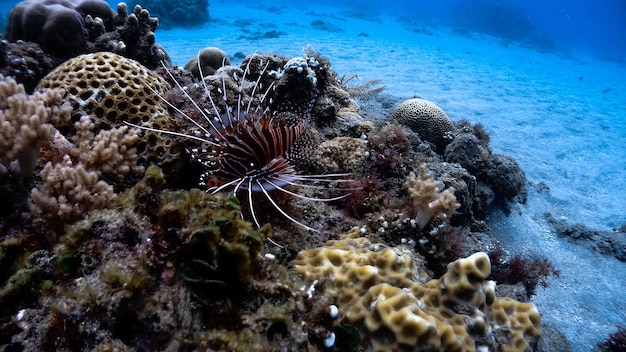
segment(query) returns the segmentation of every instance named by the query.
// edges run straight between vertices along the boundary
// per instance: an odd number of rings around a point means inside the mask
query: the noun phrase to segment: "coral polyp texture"
[[[165,129],[173,129],[166,106],[159,96],[165,93],[170,87],[162,78],[136,61],[113,53],[100,52],[98,53],[81,55],[66,61],[44,77],[38,85],[37,90],[60,88],[67,92],[66,100],[70,102],[73,108],[72,119],[66,125],[54,125],[69,137],[77,133],[75,123],[85,116],[89,117],[93,123],[94,135],[101,131],[124,126],[125,121],[142,126]],[[137,149],[145,152],[143,159],[155,160],[154,154],[166,154],[172,150],[172,139],[157,138],[153,132],[148,132],[145,137],[137,140]],[[176,158],[179,154],[172,154],[171,159]]]
[[[433,144],[438,152],[443,152],[447,143],[451,140],[447,134],[455,129],[454,123],[441,108],[434,103],[420,98],[414,98],[406,100],[396,107],[392,113],[391,118],[399,123],[408,127],[419,135],[420,138]]]
[[[540,318],[534,304],[518,302],[508,298],[495,298],[495,282],[486,280],[491,270],[489,258],[485,253],[479,252],[448,264],[448,271],[439,279],[429,280],[418,261],[401,248],[394,248],[373,244],[364,238],[355,238],[354,231],[346,239],[339,241],[330,241],[323,247],[301,252],[293,263],[299,273],[309,281],[319,280],[324,282],[323,288],[335,299],[340,311],[339,323],[355,326],[369,343],[372,351],[394,351],[421,350],[449,352],[492,350],[530,352],[540,336]]]
[[[293,262],[297,273],[310,281],[328,279],[327,291],[337,296],[337,302],[343,306],[350,305],[367,291],[369,287],[381,283],[388,283],[401,287],[408,287],[414,282],[429,279],[426,271],[420,269],[419,262],[408,248],[394,248],[372,243],[366,238],[356,236],[358,232],[354,230],[344,239],[329,241],[322,247],[301,251]]]

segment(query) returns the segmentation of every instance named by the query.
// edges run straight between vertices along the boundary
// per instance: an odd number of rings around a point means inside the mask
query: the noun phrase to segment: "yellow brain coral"
[[[429,278],[425,271],[418,271],[417,260],[408,249],[398,248],[390,248],[383,245],[375,244],[364,238],[353,238],[349,235],[346,239],[327,242],[325,246],[300,252],[293,263],[298,273],[310,281],[325,278],[330,279],[329,288],[330,292],[336,294],[339,304],[348,304],[366,292],[370,286],[385,282],[404,287],[417,280],[425,280]],[[356,230],[350,234],[356,236]]]
[[[448,264],[448,271],[439,279],[426,280],[428,276],[408,250],[373,244],[364,238],[354,238],[353,232],[346,239],[339,241],[330,241],[323,247],[300,252],[294,263],[297,272],[309,280],[325,280],[325,289],[335,299],[340,311],[339,323],[355,326],[369,342],[372,351],[414,351],[421,350],[449,352],[493,350],[526,352],[531,350],[540,335],[540,317],[533,304],[517,302],[511,299],[495,297],[495,282],[486,280],[491,270],[489,258],[485,253],[480,252]],[[494,330],[501,335],[494,337]]]
[[[100,52],[96,53],[81,55],[68,60],[59,66],[42,79],[36,89],[61,88],[66,91],[67,97],[73,108],[71,124],[54,126],[66,134],[72,135],[76,133],[75,123],[80,121],[83,116],[89,116],[94,124],[94,134],[101,130],[108,130],[125,125],[125,121],[138,125],[169,131],[175,130],[169,117],[166,104],[159,96],[170,90],[170,85],[158,75],[134,60],[109,52]],[[137,150],[147,150],[149,160],[155,154],[164,155],[172,150],[172,139],[160,138],[153,132],[146,132],[146,137],[138,140]]]
[[[419,135],[421,139],[430,142],[436,146],[437,151],[442,152],[450,140],[446,135],[455,128],[454,124],[442,109],[432,102],[418,98],[413,98],[405,101],[395,108],[390,117],[399,123],[408,127]]]
[[[67,98],[74,108],[73,121],[78,121],[82,115],[89,115],[95,118],[104,130],[121,124],[125,121],[140,125],[168,115],[166,107],[156,93],[162,94],[171,87],[159,76],[136,61],[110,52],[97,52],[99,53],[81,55],[68,60],[53,70],[41,80],[36,89],[41,90],[48,88],[63,88],[67,93]]]

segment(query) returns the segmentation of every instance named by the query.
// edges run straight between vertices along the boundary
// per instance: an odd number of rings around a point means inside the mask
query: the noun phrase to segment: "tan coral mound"
[[[37,91],[49,88],[63,88],[67,93],[67,100],[72,104],[73,110],[71,125],[54,125],[60,130],[70,135],[77,133],[74,124],[87,114],[94,123],[94,134],[101,130],[108,130],[122,126],[126,122],[147,127],[171,131],[176,130],[169,119],[166,105],[159,96],[170,90],[170,85],[158,75],[134,60],[109,52],[80,55],[62,64],[43,78],[37,87]],[[148,150],[154,154],[166,153],[172,150],[172,139],[159,137],[153,132],[146,132],[146,137],[138,140],[137,150]]]
[[[429,101],[418,98],[413,98],[405,101],[395,108],[390,117],[399,123],[408,127],[419,135],[421,139],[429,142],[435,145],[437,150],[442,152],[445,147],[450,140],[446,135],[451,131],[455,129],[454,123],[440,107]]]
[[[373,244],[364,238],[350,238],[353,234],[340,241],[330,241],[323,247],[300,252],[294,263],[297,272],[310,281],[325,280],[324,289],[335,299],[340,312],[339,324],[347,324],[357,327],[369,342],[372,351],[406,351],[421,350],[451,352],[493,350],[526,352],[532,350],[540,335],[540,316],[532,303],[521,303],[508,298],[495,298],[495,282],[486,280],[491,270],[489,258],[485,253],[480,252],[448,264],[448,271],[439,279],[425,281],[428,277],[409,250]],[[495,338],[494,331],[500,333]]]
[[[42,79],[36,89],[41,90],[48,88],[62,88],[66,90],[68,99],[74,107],[73,122],[78,121],[82,115],[92,115],[105,130],[118,125],[126,121],[140,125],[168,115],[166,107],[156,93],[162,94],[170,88],[169,84],[165,82],[162,78],[136,61],[108,52],[81,55],[64,62]]]

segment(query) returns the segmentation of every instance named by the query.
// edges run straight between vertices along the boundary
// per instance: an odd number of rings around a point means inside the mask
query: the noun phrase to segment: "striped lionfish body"
[[[278,78],[264,88],[260,82],[262,77],[268,78],[267,69],[269,62],[255,66],[260,68],[255,81],[249,81],[251,59],[243,70],[235,67],[222,67],[213,76],[202,77],[203,101],[194,100],[188,92],[189,87],[182,87],[172,74],[168,73],[193,107],[192,111],[184,111],[161,97],[172,108],[193,126],[192,131],[185,133],[137,127],[199,141],[201,146],[190,150],[193,159],[206,167],[200,183],[213,193],[230,192],[248,205],[251,217],[256,226],[260,226],[255,207],[256,197],[262,196],[284,217],[308,230],[316,230],[295,219],[279,206],[272,194],[279,192],[307,200],[318,201],[331,201],[343,198],[347,194],[330,198],[316,198],[306,196],[292,190],[305,188],[320,189],[325,182],[344,182],[346,174],[304,175],[298,174],[291,161],[291,155],[308,127],[304,112],[294,120],[292,113],[284,114],[273,112],[269,109]]]

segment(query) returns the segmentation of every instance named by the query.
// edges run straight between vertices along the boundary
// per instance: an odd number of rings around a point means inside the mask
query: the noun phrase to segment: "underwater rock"
[[[445,149],[445,161],[453,163],[458,163],[465,168],[476,177],[477,181],[488,185],[493,192],[495,196],[509,201],[517,198],[518,201],[525,202],[527,195],[527,181],[524,173],[517,162],[512,157],[505,155],[493,154],[489,146],[479,140],[477,136],[470,132],[462,132],[457,134]]]

